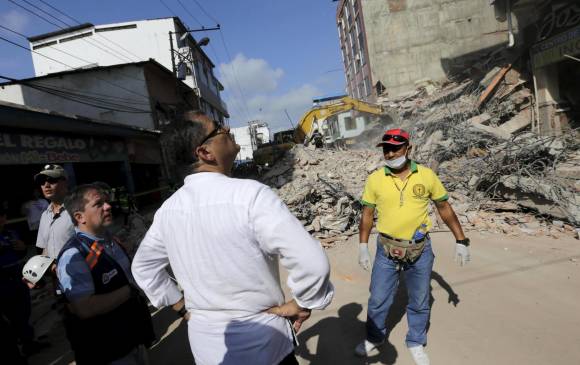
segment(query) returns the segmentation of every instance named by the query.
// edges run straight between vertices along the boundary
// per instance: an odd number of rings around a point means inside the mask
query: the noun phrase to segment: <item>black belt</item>
[[[422,238],[418,240],[412,241],[414,240],[405,240],[396,238],[384,233],[381,233],[379,234],[386,238],[394,241],[399,242],[411,244],[414,242],[415,243],[420,243],[424,241],[429,238],[429,233],[425,233],[427,234]]]

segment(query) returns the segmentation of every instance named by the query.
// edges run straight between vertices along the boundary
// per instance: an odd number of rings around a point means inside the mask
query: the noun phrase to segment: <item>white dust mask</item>
[[[407,159],[406,154],[395,159],[387,160],[386,161],[387,168],[388,167],[392,169],[398,169],[404,166],[404,165],[407,161]]]

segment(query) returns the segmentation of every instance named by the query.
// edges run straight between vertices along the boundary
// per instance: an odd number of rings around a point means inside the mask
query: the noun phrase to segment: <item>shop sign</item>
[[[541,41],[550,37],[556,35],[580,24],[580,5],[572,3],[555,11],[552,11],[544,16],[541,21],[538,22],[538,26],[537,41]]]
[[[533,66],[536,69],[564,60],[566,55],[572,56],[580,54],[580,26],[579,26],[535,45],[530,50]]]
[[[63,137],[51,135],[37,135],[0,133],[0,165],[37,164],[50,163],[83,162],[96,162],[121,161],[125,159],[127,155],[124,141],[107,139],[76,137]]]

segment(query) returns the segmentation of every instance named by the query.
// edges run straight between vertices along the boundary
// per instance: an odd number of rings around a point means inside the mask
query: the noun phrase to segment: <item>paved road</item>
[[[471,233],[473,244],[473,261],[468,267],[458,268],[452,261],[453,241],[448,233],[433,234],[436,259],[432,284],[432,312],[428,351],[434,364],[459,365],[498,364],[580,364],[580,313],[577,308],[580,298],[580,241],[573,239],[553,239],[529,237],[511,237]],[[370,274],[357,267],[357,239],[352,237],[351,242],[327,250],[332,266],[332,279],[336,287],[336,299],[326,311],[315,311],[299,335],[301,346],[297,349],[300,364],[413,364],[404,344],[406,329],[405,304],[406,298],[404,290],[400,290],[388,320],[393,329],[386,344],[368,359],[356,358],[351,350],[363,337]],[[185,325],[170,310],[153,311],[154,324],[160,341],[150,352],[151,364],[192,364],[193,360],[188,345]],[[50,329],[48,335],[54,346],[29,360],[31,364],[68,364],[72,359],[62,330],[55,315],[44,315],[38,325]]]

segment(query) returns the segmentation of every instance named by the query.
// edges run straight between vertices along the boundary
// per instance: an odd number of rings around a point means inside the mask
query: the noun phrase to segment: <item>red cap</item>
[[[381,142],[376,145],[376,147],[381,147],[386,144],[395,145],[402,145],[409,142],[410,137],[409,133],[402,129],[398,128],[396,129],[392,129],[385,131]]]

